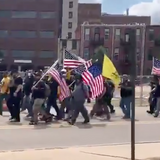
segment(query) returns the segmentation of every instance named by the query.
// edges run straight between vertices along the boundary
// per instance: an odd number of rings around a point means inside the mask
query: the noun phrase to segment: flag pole
[[[63,47],[62,52],[62,60],[63,64],[61,65],[63,65],[63,69],[64,69],[64,65],[65,53],[66,47]]]

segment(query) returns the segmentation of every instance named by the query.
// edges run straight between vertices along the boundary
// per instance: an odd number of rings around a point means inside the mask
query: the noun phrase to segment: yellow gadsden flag
[[[105,55],[104,54],[103,62],[102,75],[107,78],[111,79],[115,84],[117,86],[118,86],[121,80],[120,81],[120,77],[114,65],[110,59]]]

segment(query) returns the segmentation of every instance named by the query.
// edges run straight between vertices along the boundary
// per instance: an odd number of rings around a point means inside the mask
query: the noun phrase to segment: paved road
[[[93,145],[106,145],[118,143],[126,143],[130,142],[130,121],[121,120],[122,114],[119,108],[116,108],[116,114],[112,116],[112,121],[110,122],[98,120],[97,119],[91,120],[91,124],[86,126],[80,124],[79,122],[83,120],[81,116],[79,116],[77,125],[70,127],[67,123],[63,122],[56,123],[49,125],[40,125],[36,127],[28,125],[28,121],[24,120],[24,114],[21,115],[22,119],[22,123],[18,125],[8,123],[8,114],[6,111],[4,117],[0,117],[0,150],[18,150],[39,148],[43,148],[66,147],[70,146]],[[146,108],[142,107],[136,107],[136,141],[139,142],[147,141],[150,142],[160,141],[160,118],[154,118],[146,113]],[[63,128],[60,127],[63,126]]]
[[[109,145],[115,143],[126,143],[130,142],[130,125],[117,125],[119,124],[111,126],[104,127],[82,128],[78,128],[74,127],[70,128],[48,128],[42,127],[44,128],[24,129],[0,129],[1,134],[0,135],[0,151],[5,150],[18,150],[33,149],[37,148],[41,149],[48,148],[69,147],[87,145],[91,146],[94,145]],[[159,137],[160,129],[159,124],[137,124],[136,127],[136,140],[137,142],[148,141],[160,141],[160,135]]]

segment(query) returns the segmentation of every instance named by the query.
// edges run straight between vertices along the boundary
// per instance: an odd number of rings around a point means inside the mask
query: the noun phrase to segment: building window
[[[39,58],[54,58],[55,54],[54,55],[53,51],[40,51]]]
[[[54,32],[52,31],[40,31],[40,38],[54,38]]]
[[[67,40],[62,40],[62,47],[67,47]]]
[[[7,50],[1,50],[0,48],[0,59],[2,59],[2,58],[7,56]]]
[[[153,29],[149,29],[148,37],[149,41],[153,41],[154,39],[154,30]]]
[[[108,40],[109,38],[109,31],[111,31],[107,28],[105,28],[105,40]]]
[[[40,12],[40,18],[45,19],[51,19],[56,17],[56,16],[55,12]]]
[[[72,27],[72,22],[68,22],[68,28],[71,29]]]
[[[72,32],[68,32],[68,39],[72,39]]]
[[[69,12],[69,19],[73,18],[73,12]]]
[[[116,29],[115,32],[115,40],[120,40],[121,30],[120,29]]]
[[[77,40],[72,40],[72,49],[76,50],[77,48]]]
[[[108,54],[109,51],[109,48],[107,47],[105,47],[105,51],[106,51],[105,53],[108,57],[109,52]]]
[[[69,4],[69,8],[73,8],[73,1],[70,1]]]
[[[90,30],[91,29],[87,28],[86,27],[84,35],[84,39],[87,41],[89,41],[90,37]]]
[[[31,11],[13,11],[12,14],[12,18],[36,18],[37,16],[37,12]]]
[[[13,58],[19,58],[24,59],[33,58],[35,56],[35,52],[33,51],[19,50],[12,50],[11,53]]]
[[[8,31],[4,30],[0,30],[0,38],[4,38],[8,37]]]
[[[36,32],[34,31],[12,31],[11,34],[12,37],[15,38],[36,38]]]
[[[84,59],[87,60],[89,59],[89,48],[84,48]]]
[[[119,48],[115,48],[114,51],[114,60],[118,60],[119,58]]]
[[[148,49],[147,59],[148,61],[152,61],[152,49],[150,49],[152,48]]]
[[[127,63],[129,62],[129,55],[130,54],[126,53],[124,55],[124,62]]]
[[[137,48],[136,51],[137,61],[140,61],[140,48]]]
[[[100,27],[96,27],[94,30],[95,35],[96,34],[100,34]]]
[[[0,18],[10,18],[11,16],[11,12],[9,11],[0,11]]]
[[[141,30],[140,29],[136,29],[136,40],[139,41],[140,40]]]

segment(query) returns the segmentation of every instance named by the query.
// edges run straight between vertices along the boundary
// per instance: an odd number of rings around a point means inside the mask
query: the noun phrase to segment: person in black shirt
[[[51,114],[50,113],[51,106],[54,108],[57,114],[56,118],[59,119],[61,118],[60,113],[60,109],[58,108],[57,101],[58,86],[60,84],[56,83],[58,82],[56,81],[52,78],[50,78],[50,80],[46,83],[49,85],[51,93],[50,94],[48,97],[46,111],[47,114]]]
[[[13,73],[11,77],[10,92],[10,93],[9,97],[7,101],[7,105],[11,114],[11,119],[10,117],[11,122],[20,122],[20,104],[22,97],[23,81],[21,77],[16,73]]]
[[[129,119],[130,117],[130,112],[131,102],[131,98],[133,94],[132,93],[132,89],[130,80],[129,80],[127,75],[124,75],[123,77],[123,81],[120,85],[121,91],[120,89],[120,94],[121,98],[120,105],[121,108],[123,113],[124,113],[124,117],[122,118],[126,119]]]
[[[105,83],[107,89],[106,90],[105,96],[106,98],[106,102],[108,106],[110,109],[110,113],[115,113],[115,111],[114,107],[111,103],[113,97],[114,89],[115,91],[115,86],[113,82],[109,79],[107,79]]]
[[[33,104],[33,116],[31,122],[28,124],[33,125],[37,125],[38,121],[38,113],[41,113],[45,118],[46,116],[46,121],[49,116],[45,113],[45,112],[44,108],[42,108],[43,103],[44,104],[46,97],[45,91],[46,91],[45,83],[41,80],[40,82],[39,80],[41,76],[38,72],[35,76],[36,80],[35,84],[32,88],[32,92]]]
[[[28,73],[28,74],[24,80],[23,89],[24,94],[22,106],[22,110],[20,111],[24,111],[26,108],[28,111],[28,113],[27,117],[33,116],[32,115],[32,111],[31,102],[30,95],[32,91],[31,89],[33,85],[34,81],[34,76],[30,73]]]

